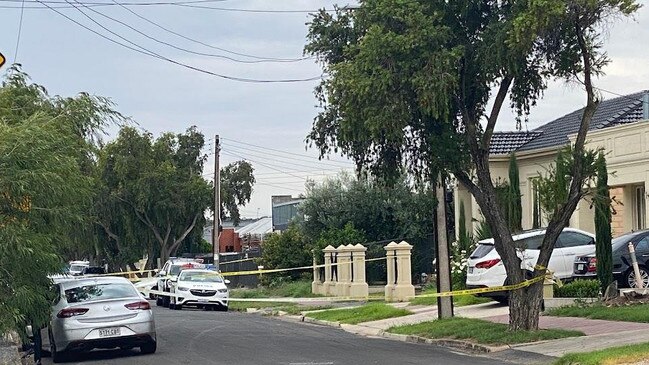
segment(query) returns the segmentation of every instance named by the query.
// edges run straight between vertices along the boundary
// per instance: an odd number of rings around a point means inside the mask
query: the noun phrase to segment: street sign
[[[0,53],[0,68],[5,64],[6,60],[6,59],[2,53]]]

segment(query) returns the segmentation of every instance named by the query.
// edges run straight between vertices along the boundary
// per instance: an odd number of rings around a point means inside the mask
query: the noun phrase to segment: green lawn
[[[462,296],[457,296],[453,297],[454,304],[459,307],[463,306],[479,304],[487,303],[493,301],[492,299],[483,297],[479,297],[472,295],[464,295]],[[416,297],[409,303],[412,305],[437,305],[437,297]],[[430,286],[422,291],[421,295],[428,294],[432,294],[437,293],[436,287]]]
[[[456,317],[454,318],[430,321],[412,325],[405,325],[391,328],[387,331],[398,334],[413,335],[429,338],[438,339],[455,339],[468,340],[482,344],[493,345],[499,345],[523,343],[562,338],[580,336],[584,336],[583,332],[567,330],[559,330],[519,331],[513,332],[508,330],[508,325],[495,323],[482,320]]]
[[[636,322],[649,323],[649,304],[643,304],[620,307],[606,307],[600,304],[596,304],[594,305],[582,307],[574,306],[558,308],[550,310],[547,314],[553,316],[577,317],[581,317],[593,319],[598,319],[618,321]]]
[[[351,324],[355,324],[377,320],[403,316],[413,313],[404,309],[398,309],[384,303],[369,303],[355,308],[341,309],[335,309],[312,313],[307,314],[307,316],[316,319]]]
[[[230,296],[234,298],[259,298],[282,297],[291,297],[296,298],[311,297],[315,297],[319,296],[311,293],[311,281],[300,280],[298,281],[287,282],[270,287],[260,287],[252,289],[232,289],[230,292]]]
[[[621,347],[617,347],[588,353],[577,353],[565,355],[555,362],[555,365],[605,365],[626,364],[630,364],[649,359],[649,343],[643,343],[645,344],[640,344]]]
[[[248,302],[230,301],[229,306],[229,310],[240,311],[245,311],[249,308],[263,309],[264,308],[271,308],[275,310],[280,311],[286,312],[293,315],[298,315],[305,311],[328,309],[332,307],[328,305],[324,306],[318,306],[304,305],[295,303],[269,302]]]

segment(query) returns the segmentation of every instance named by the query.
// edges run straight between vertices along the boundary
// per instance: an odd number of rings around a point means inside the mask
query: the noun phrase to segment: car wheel
[[[183,306],[179,304],[176,304],[174,308],[176,310],[182,310]]]
[[[635,276],[635,272],[633,268],[629,269],[626,275],[626,282],[625,284],[630,288],[635,288],[636,286],[635,280],[636,280]],[[639,270],[641,278],[642,278],[643,286],[645,288],[649,287],[649,272],[646,267],[642,266],[639,266]]]
[[[496,297],[493,297],[493,301],[494,300],[499,303],[504,305],[508,305],[509,303],[509,297],[507,296],[500,296]]]
[[[163,301],[161,297],[159,296],[157,296],[156,299],[156,306],[163,306]]]
[[[166,297],[166,296],[162,298],[163,302],[163,306],[168,308],[170,305],[170,297]]]
[[[156,341],[152,341],[150,342],[145,344],[141,346],[140,347],[140,352],[143,354],[152,354],[156,352],[157,347],[157,343]]]
[[[168,308],[172,310],[176,309],[176,305],[170,302],[170,303],[168,307]]]
[[[228,306],[219,306],[218,305],[217,310],[224,312],[227,312],[228,310]]]
[[[50,350],[52,361],[55,363],[60,363],[66,361],[66,353],[57,351],[56,345],[52,334],[50,332],[49,336],[50,346]]]

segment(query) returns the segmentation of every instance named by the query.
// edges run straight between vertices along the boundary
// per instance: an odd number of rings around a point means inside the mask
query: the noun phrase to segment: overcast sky
[[[204,74],[124,48],[96,35],[49,9],[31,9],[41,4],[26,0],[17,60],[34,81],[45,86],[52,94],[73,95],[80,91],[110,97],[122,113],[131,117],[143,128],[157,135],[164,131],[180,132],[195,124],[210,139],[217,133],[223,138],[222,165],[245,157],[255,166],[258,183],[252,200],[243,210],[243,216],[270,215],[270,196],[274,194],[300,194],[306,178],[320,179],[352,164],[335,162],[317,162],[315,151],[305,149],[304,139],[318,110],[312,91],[317,81],[277,84],[243,83]],[[259,57],[289,59],[302,57],[308,13],[260,13],[168,6],[133,6],[129,8],[138,14],[186,37],[233,52]],[[169,59],[226,76],[259,79],[303,79],[319,76],[322,70],[312,61],[241,63],[221,58],[190,54],[159,43],[90,10],[82,8],[93,19],[132,42]],[[649,8],[643,7],[634,20],[617,21],[611,28],[605,48],[613,62],[596,84],[603,89],[622,94],[649,89]],[[533,111],[527,128],[531,129],[584,105],[584,93],[576,87],[557,82],[553,84]],[[221,55],[247,61],[258,60],[207,47],[169,33],[117,6],[94,7],[93,9],[129,25],[158,40],[197,52]],[[265,10],[311,10],[349,2],[294,0],[226,0],[194,4],[211,7]],[[0,51],[13,63],[20,18],[20,3],[13,0],[0,0],[0,6],[14,6],[18,9],[0,8]],[[123,43],[119,38],[103,30],[73,7],[55,9],[75,20]],[[499,123],[498,130],[513,130],[515,125],[512,113],[505,113]],[[205,174],[213,172],[213,158],[209,159]],[[53,7],[69,6],[60,0],[64,4],[49,4]],[[613,98],[612,94],[601,92],[605,98]],[[130,0],[149,3],[154,0]],[[113,0],[92,0],[109,3]]]

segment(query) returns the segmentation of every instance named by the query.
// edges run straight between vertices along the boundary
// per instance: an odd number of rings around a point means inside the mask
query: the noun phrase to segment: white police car
[[[183,269],[177,277],[171,279],[171,300],[169,308],[179,310],[186,305],[199,307],[207,310],[214,309],[224,311],[228,310],[229,291],[227,287],[230,281],[223,278],[218,272],[207,269]]]

